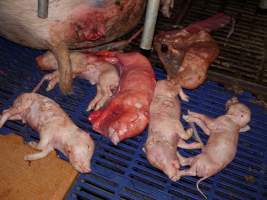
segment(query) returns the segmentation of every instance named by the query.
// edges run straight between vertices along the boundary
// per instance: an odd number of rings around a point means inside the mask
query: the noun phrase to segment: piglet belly
[[[119,85],[119,89],[108,105],[99,111],[93,112],[89,115],[89,121],[91,121],[93,125],[93,129],[102,134],[109,137],[111,132],[117,134],[120,141],[140,134],[145,128],[149,120],[149,107],[152,100],[155,84],[155,78],[153,70],[150,63],[145,57],[138,53],[127,53],[123,54],[117,54],[120,64],[121,73],[121,77]]]

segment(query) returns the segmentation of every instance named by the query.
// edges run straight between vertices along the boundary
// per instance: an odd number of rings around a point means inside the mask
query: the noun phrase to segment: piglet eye
[[[168,52],[168,46],[166,44],[162,44],[161,47],[161,51],[164,53]]]

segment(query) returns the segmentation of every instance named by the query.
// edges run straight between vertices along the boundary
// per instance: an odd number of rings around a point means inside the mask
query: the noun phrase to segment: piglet
[[[41,95],[34,93],[24,93],[17,97],[12,106],[8,109],[4,110],[0,118],[0,129],[7,120],[22,120],[22,122],[27,123],[40,134],[40,141],[39,143],[32,141],[28,143],[28,144],[35,149],[40,150],[40,152],[24,156],[24,160],[35,160],[40,159],[46,156],[55,149],[61,151],[64,155],[68,157],[70,162],[77,171],[84,173],[91,172],[90,163],[94,150],[94,143],[90,136],[84,131],[77,127],[55,101]]]
[[[200,193],[206,198],[206,197],[203,193],[199,188],[199,183],[209,177],[214,175],[226,167],[234,158],[236,154],[239,135],[239,132],[247,131],[251,128],[247,125],[250,121],[251,117],[251,113],[248,107],[241,103],[239,103],[238,99],[235,97],[227,101],[226,106],[227,111],[225,115],[220,116],[214,119],[208,117],[204,115],[192,112],[188,112],[188,115],[183,117],[186,121],[191,122],[195,122],[198,126],[202,128],[205,134],[210,135],[207,144],[202,148],[202,153],[194,157],[189,158],[185,158],[179,155],[181,165],[188,165],[191,167],[188,169],[179,171],[179,176],[198,176],[202,178],[197,181],[197,188]]]
[[[150,105],[150,117],[149,124],[148,137],[145,145],[144,150],[149,161],[153,166],[163,171],[173,182],[180,178],[177,176],[178,171],[180,167],[180,163],[177,154],[177,146],[189,149],[196,148],[200,148],[202,144],[195,142],[188,144],[183,140],[190,138],[192,134],[192,128],[185,131],[181,122],[180,121],[180,114],[181,110],[179,100],[176,98],[178,93],[183,100],[188,101],[188,96],[183,92],[181,88],[171,81],[166,80],[162,80],[157,82],[152,102]]]
[[[72,52],[70,55],[73,71],[73,78],[78,77],[88,80],[92,85],[96,84],[97,88],[97,93],[95,97],[88,106],[87,111],[93,110],[97,110],[105,105],[109,100],[118,86],[119,82],[119,75],[117,70],[115,66],[108,62],[101,60],[96,56],[92,54],[88,53],[88,54],[76,52]],[[59,75],[57,62],[55,56],[51,52],[47,52],[47,53],[37,59],[37,63],[38,63],[41,69],[48,70],[55,70],[55,71],[44,76],[38,84],[33,91],[36,92],[40,87],[45,80],[50,81],[46,90],[49,91],[54,88],[59,81]]]

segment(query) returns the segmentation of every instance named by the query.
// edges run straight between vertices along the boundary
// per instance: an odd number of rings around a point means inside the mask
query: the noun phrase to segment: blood
[[[91,12],[86,14],[85,17],[83,16],[75,22],[73,24],[74,28],[73,28],[75,31],[79,41],[94,41],[101,38],[105,36],[105,16],[102,12],[94,11],[96,12]]]

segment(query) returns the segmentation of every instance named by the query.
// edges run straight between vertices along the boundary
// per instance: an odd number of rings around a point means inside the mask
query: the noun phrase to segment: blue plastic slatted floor
[[[88,103],[95,96],[95,87],[91,86],[87,81],[76,79],[74,83],[73,94],[69,96],[64,96],[60,94],[58,87],[49,93],[45,92],[44,87],[40,90],[40,93],[53,99],[60,104],[78,126],[90,132],[96,143],[96,150],[93,158],[92,165],[93,172],[89,174],[80,174],[67,195],[65,199],[120,199],[124,200],[147,199],[153,199],[164,200],[177,199],[186,200],[203,199],[195,187],[197,177],[186,177],[176,182],[172,182],[162,173],[149,164],[142,150],[143,145],[146,139],[146,132],[137,137],[125,141],[114,147],[109,140],[92,131],[91,126],[87,120],[88,113],[84,111]],[[239,142],[237,155],[235,159],[228,167],[218,174],[201,183],[200,186],[209,199],[219,200],[262,200],[267,199],[267,111],[251,102],[255,99],[248,93],[244,93],[238,98],[243,102],[249,106],[252,110],[251,131],[241,134]],[[29,92],[38,82],[44,73],[39,71],[36,67],[34,58],[42,52],[25,48],[0,38],[0,111],[10,106],[18,94],[25,92]],[[196,90],[186,92],[190,97],[190,103],[182,103],[182,109],[184,113],[188,109],[193,111],[200,112],[214,117],[223,113],[225,101],[234,95],[224,89],[224,88],[213,82],[208,81]],[[25,140],[38,139],[38,134],[26,125],[16,121],[8,121],[0,131],[3,134],[14,132],[25,137]],[[156,74],[158,79],[163,79],[165,75],[162,70],[156,69]],[[189,156],[195,155],[198,151],[184,151],[183,149],[182,154]],[[202,134],[202,138],[206,141],[207,137]],[[188,126],[183,122],[186,127]]]

